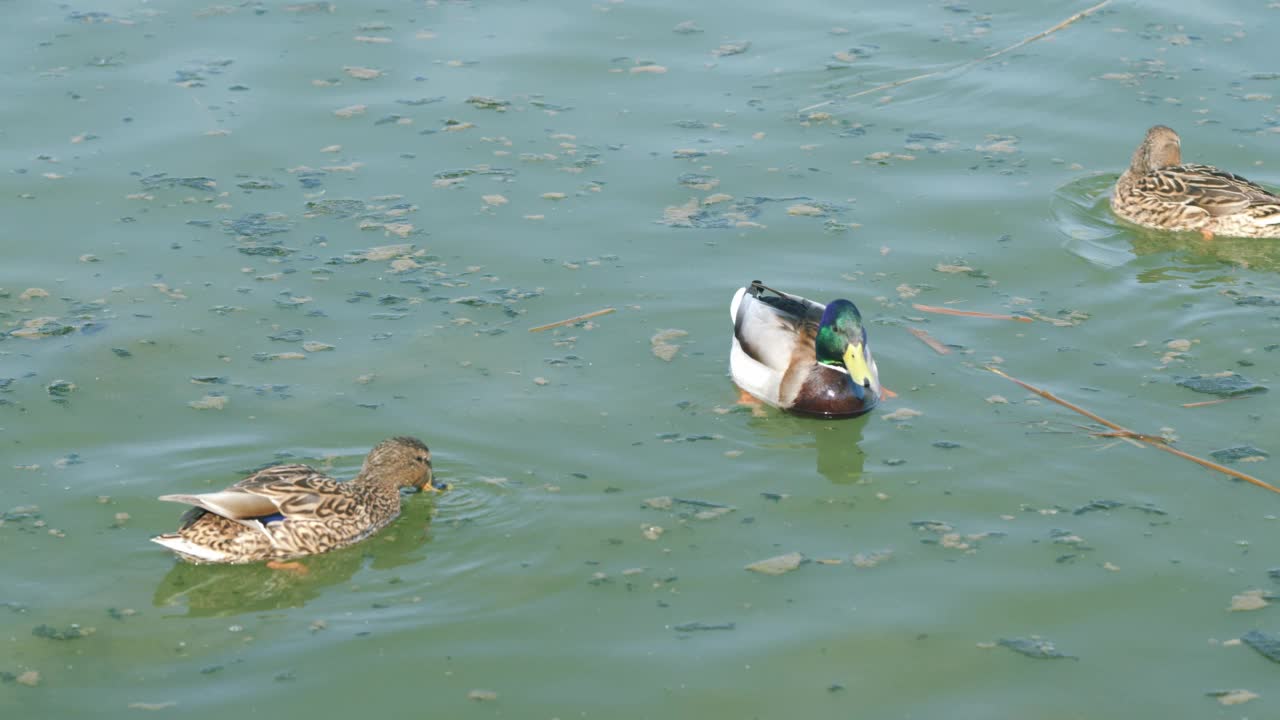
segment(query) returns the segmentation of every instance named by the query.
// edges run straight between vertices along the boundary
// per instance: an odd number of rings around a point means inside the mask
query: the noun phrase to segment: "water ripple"
[[[1055,191],[1051,203],[1051,208],[1058,231],[1066,238],[1064,246],[1070,252],[1092,263],[1108,267],[1118,267],[1132,260],[1136,256],[1129,246],[1129,232],[1116,221],[1109,208],[1110,191],[1116,179],[1115,174],[1105,173],[1086,176],[1069,182]]]

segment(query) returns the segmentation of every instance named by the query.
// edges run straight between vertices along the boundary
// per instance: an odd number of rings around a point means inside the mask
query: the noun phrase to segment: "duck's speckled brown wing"
[[[1255,208],[1269,214],[1280,211],[1280,199],[1260,186],[1238,175],[1208,165],[1181,165],[1162,169],[1149,173],[1137,180],[1136,189],[1160,201],[1187,205],[1202,209],[1213,217],[1218,217],[1249,212]]]
[[[209,493],[164,495],[161,500],[186,503],[195,507],[183,516],[184,527],[199,519],[200,514],[194,510],[205,510],[232,520],[243,521],[286,512],[282,504],[287,501],[296,513],[319,501],[323,489],[316,487],[317,483],[326,484],[324,490],[332,491],[328,486],[337,483],[308,465],[295,464],[270,467],[249,476],[224,490]]]
[[[246,478],[223,493],[243,493],[271,503],[273,509],[264,514],[280,513],[286,516],[303,516],[323,519],[336,514],[350,513],[355,500],[344,488],[344,484],[317,471],[306,465],[288,465],[269,468]]]

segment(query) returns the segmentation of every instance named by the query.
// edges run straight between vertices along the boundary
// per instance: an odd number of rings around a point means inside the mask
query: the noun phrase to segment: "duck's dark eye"
[[[429,462],[429,458],[427,456],[423,455],[419,455],[416,459],[420,462],[426,463]]]

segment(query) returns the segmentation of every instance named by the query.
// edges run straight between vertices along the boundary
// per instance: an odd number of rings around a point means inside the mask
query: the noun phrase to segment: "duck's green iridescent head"
[[[827,305],[821,320],[815,343],[816,358],[820,363],[842,367],[847,370],[854,385],[865,390],[873,391],[878,397],[880,390],[877,367],[868,347],[866,332],[860,313],[853,303],[844,299],[837,299]]]

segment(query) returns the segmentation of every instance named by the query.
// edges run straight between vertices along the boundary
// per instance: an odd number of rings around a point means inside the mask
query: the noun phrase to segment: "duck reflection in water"
[[[1207,243],[1199,235],[1187,233],[1170,233],[1138,228],[1130,236],[1132,252],[1139,257],[1166,253],[1176,265],[1156,269],[1154,276],[1151,270],[1138,277],[1142,281],[1157,281],[1163,279],[1185,279],[1186,273],[1210,271],[1217,269],[1239,268],[1262,272],[1280,272],[1280,241],[1243,238],[1218,237]]]
[[[857,482],[862,476],[866,455],[860,448],[868,416],[851,420],[827,421],[796,417],[770,409],[749,421],[748,426],[762,435],[759,445],[772,449],[783,449],[795,452],[816,449],[816,471],[833,484],[851,484]]]

